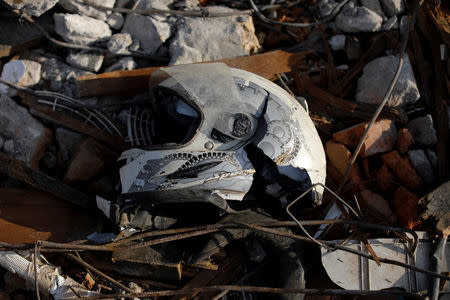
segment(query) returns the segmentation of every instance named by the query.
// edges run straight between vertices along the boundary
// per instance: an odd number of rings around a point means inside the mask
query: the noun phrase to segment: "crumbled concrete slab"
[[[354,7],[353,3],[351,2],[345,6],[335,19],[337,28],[342,31],[347,32],[375,32],[380,30],[383,20],[381,16],[365,7]]]
[[[3,1],[14,8],[19,9],[25,13],[31,16],[35,16],[37,17],[39,16],[50,9],[57,4],[59,0],[23,0],[19,1],[15,0],[1,0]]]
[[[105,21],[110,13],[95,8],[91,6],[82,4],[79,0],[60,0],[59,3],[66,11],[70,13],[77,14],[94,18]],[[100,5],[112,8],[115,4],[115,0],[91,0],[89,1],[97,5]]]
[[[447,181],[427,195],[425,199],[426,205],[426,209],[422,215],[423,218],[428,218],[433,217],[438,221],[437,228],[441,231],[447,234],[450,234],[450,196],[449,198],[450,190],[450,181]]]
[[[121,29],[124,23],[124,19],[123,15],[117,12],[113,12],[107,19],[107,24],[112,28],[116,30],[117,30]]]
[[[405,6],[403,2],[403,0],[380,0],[383,10],[387,17],[390,17],[397,14],[401,14],[405,12]]]
[[[329,43],[331,47],[334,51],[345,50],[346,36],[342,34],[337,34],[339,35],[335,35],[330,38]]]
[[[177,32],[170,46],[171,60],[169,64],[173,65],[211,60],[249,55],[260,49],[260,45],[256,36],[253,21],[250,16],[233,16],[229,17],[225,17],[205,19],[197,18],[181,18],[177,24]],[[211,6],[206,8],[208,12],[212,13],[219,12],[232,12],[233,10],[225,7]]]
[[[410,150],[408,153],[410,159],[415,169],[427,185],[428,184],[432,184],[436,179],[434,172],[434,169],[426,154],[424,150],[420,149],[416,150]]]
[[[41,65],[36,62],[28,60],[12,60],[4,65],[1,75],[2,79],[17,85],[27,87],[35,85],[39,83],[41,76]],[[5,94],[11,97],[17,94],[16,90],[5,85],[0,82],[0,92]]]
[[[385,20],[386,18],[386,17],[382,9],[379,1],[377,0],[361,0],[361,2],[362,6],[376,13]]]
[[[394,29],[396,29],[398,27],[398,23],[397,16],[395,15],[391,17],[383,23],[381,31],[388,31]]]
[[[129,53],[128,47],[133,43],[133,41],[130,34],[126,33],[121,33],[117,34],[114,34],[110,39],[107,44],[108,50],[113,53],[116,54],[122,54]]]
[[[13,158],[23,162],[28,166],[37,169],[39,165],[39,161],[44,154],[46,149],[51,144],[51,132],[35,119],[29,113],[25,108],[17,104],[10,98],[3,94],[0,94],[0,123],[1,133],[4,138],[7,139],[3,147],[4,151],[9,153]]]
[[[55,30],[65,41],[78,44],[87,44],[108,39],[112,34],[108,25],[103,21],[89,17],[77,15],[78,14],[60,14],[58,13],[53,15],[55,23]]]
[[[102,65],[104,59],[104,55],[95,53],[72,53],[66,58],[66,62],[71,65],[78,68],[89,71],[94,72],[98,72]]]
[[[370,62],[364,67],[362,76],[358,79],[356,95],[357,102],[360,102],[378,105],[383,99],[389,87],[397,69],[399,60],[397,56],[390,55],[388,56],[380,57]],[[420,97],[412,68],[409,60],[407,54],[404,55],[404,62],[398,80],[392,92],[390,99],[387,104],[390,106],[402,106],[406,104],[416,102]]]
[[[105,69],[105,72],[109,72],[119,70],[132,70],[136,68],[136,62],[130,57],[126,57],[119,60],[119,61],[109,67]]]
[[[433,125],[432,115],[428,114],[410,121],[407,126],[408,130],[410,131],[413,136],[415,143],[422,146],[430,147],[436,144],[437,140],[436,131]]]

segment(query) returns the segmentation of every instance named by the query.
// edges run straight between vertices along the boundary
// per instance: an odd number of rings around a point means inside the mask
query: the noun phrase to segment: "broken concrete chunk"
[[[65,163],[71,159],[73,154],[75,150],[75,146],[83,139],[83,135],[79,133],[74,132],[61,127],[56,129],[56,138],[59,148],[59,152],[58,154],[62,162]]]
[[[71,65],[78,68],[89,71],[94,72],[98,72],[102,65],[104,57],[105,56],[101,54],[91,53],[72,53],[66,58],[66,62]]]
[[[407,152],[409,147],[413,145],[414,144],[414,140],[412,135],[407,128],[403,128],[398,131],[397,147],[398,151],[403,154]]]
[[[337,28],[345,32],[375,32],[380,30],[383,20],[381,16],[374,12],[364,7],[349,7],[347,4],[342,11],[337,15],[336,20],[336,24]]]
[[[39,165],[39,161],[44,154],[46,149],[51,144],[51,132],[29,114],[25,108],[17,104],[11,99],[4,94],[0,94],[0,125],[2,136],[9,140],[5,142],[3,149],[10,154],[13,158],[23,162],[28,166],[37,169]]]
[[[89,17],[77,15],[78,14],[60,14],[58,13],[53,15],[55,23],[55,30],[65,41],[78,44],[87,44],[108,39],[111,35],[111,31],[108,25],[103,21]]]
[[[26,87],[35,85],[40,82],[41,74],[41,65],[33,61],[27,60],[12,60],[4,65],[1,75],[2,79],[17,85]],[[11,97],[17,94],[16,90],[5,85],[0,82],[0,92],[5,94]]]
[[[378,153],[386,152],[392,149],[396,142],[397,138],[397,131],[394,123],[390,120],[385,119],[375,122],[369,131],[361,149],[360,156],[365,157]],[[336,141],[353,148],[357,146],[362,136],[368,125],[368,123],[362,123],[335,133],[334,132],[333,137]]]
[[[450,190],[450,181],[447,181],[427,195],[425,199],[426,203],[426,209],[422,215],[423,218],[427,218],[432,217],[438,221],[437,228],[445,234],[450,234],[450,196],[449,198]]]
[[[418,150],[410,150],[408,153],[410,159],[415,169],[419,174],[423,180],[426,184],[432,184],[436,179],[432,165],[427,156],[424,150],[420,149]]]
[[[382,161],[390,168],[398,178],[402,184],[409,188],[413,190],[420,190],[423,186],[423,182],[421,178],[417,173],[413,167],[408,157],[401,157],[397,150],[392,151],[392,152],[385,154],[381,157]]]
[[[381,31],[388,31],[392,29],[396,29],[398,25],[397,18],[397,16],[395,15],[391,17],[388,20],[383,23]]]
[[[132,36],[133,40],[137,40],[140,42],[140,46],[141,50],[149,54],[154,54],[159,47],[169,38],[171,30],[170,25],[167,21],[160,21],[148,16],[130,14],[126,17],[124,25],[122,29],[122,33],[128,33]]]
[[[418,212],[418,204],[419,200],[417,196],[406,188],[401,185],[395,192],[393,196],[392,203],[393,209],[398,218],[398,221],[401,227],[412,229],[417,224]]]
[[[227,58],[249,55],[257,51],[260,47],[255,31],[253,21],[250,16],[226,17],[203,19],[199,18],[181,18],[177,24],[177,32],[170,46],[171,59],[170,64],[180,64]],[[235,10],[224,7],[209,6],[205,8],[209,13],[232,12]]]
[[[37,17],[39,16],[50,9],[55,5],[57,4],[59,0],[23,0],[19,1],[15,0],[1,0],[3,1],[14,8],[19,9],[23,12],[31,16],[35,16]]]
[[[338,4],[336,1],[332,0],[320,0],[318,4],[320,12],[320,14],[322,18],[330,14],[333,10]]]
[[[331,40],[330,38],[329,43],[331,47],[334,51],[344,50],[345,48],[346,36],[342,34],[338,34],[331,37]]]
[[[381,222],[386,222],[389,224],[394,224],[396,221],[396,216],[391,210],[388,203],[382,196],[371,191],[366,189],[361,192],[361,205],[368,210],[370,214],[377,218]]]
[[[378,105],[383,99],[391,83],[397,69],[399,61],[397,56],[390,55],[388,56],[380,57],[368,63],[363,70],[363,74],[358,80],[356,95],[357,102],[361,102]],[[416,102],[420,97],[412,68],[407,55],[405,53],[404,62],[398,80],[391,94],[390,99],[387,104],[389,106],[402,106],[406,104]]]
[[[397,14],[402,14],[405,10],[405,6],[403,2],[403,0],[380,0],[383,10],[387,17],[390,17]]]
[[[379,1],[377,0],[361,0],[361,4],[368,9],[376,13],[385,20],[386,18],[386,17],[382,9]]]
[[[432,115],[428,114],[410,121],[407,126],[408,129],[411,133],[413,137],[415,142],[421,146],[430,147],[436,144],[437,142],[436,132],[433,125],[433,121],[431,116]]]
[[[90,17],[105,21],[109,13],[95,8],[91,6],[82,4],[80,1],[74,0],[60,0],[59,3],[67,12]],[[115,0],[90,0],[93,4],[100,5],[112,8],[115,4]]]
[[[105,72],[109,72],[119,70],[132,70],[136,68],[136,62],[130,57],[126,57],[122,59],[121,59],[117,62],[109,67],[105,69]]]
[[[108,50],[113,53],[116,54],[124,54],[129,52],[128,48],[133,42],[133,41],[130,34],[126,33],[120,33],[118,34],[114,34],[110,39],[107,44]]]
[[[124,19],[123,15],[117,12],[114,12],[108,17],[107,22],[110,27],[116,30],[118,30],[122,27],[124,23]]]

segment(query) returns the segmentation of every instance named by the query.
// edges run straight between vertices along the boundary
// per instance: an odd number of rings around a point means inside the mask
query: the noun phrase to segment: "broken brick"
[[[417,196],[406,188],[401,185],[395,192],[393,196],[392,203],[393,209],[398,219],[400,226],[411,229],[417,224],[418,212],[418,202],[419,200]]]
[[[398,151],[402,154],[407,152],[409,147],[414,144],[414,140],[412,135],[407,128],[403,128],[398,131],[397,147]]]
[[[395,150],[385,154],[381,157],[383,162],[390,168],[398,178],[401,183],[407,187],[413,190],[420,190],[423,186],[423,182],[421,178],[417,173],[411,163],[408,157],[401,157],[397,150]]]
[[[397,181],[394,175],[384,163],[383,165],[378,171],[376,175],[376,179],[379,189],[384,192],[388,192],[393,191],[396,187],[396,183]]]
[[[377,153],[381,153],[389,151],[393,148],[397,139],[397,131],[395,125],[392,120],[383,119],[375,122],[369,131],[361,149],[360,154],[363,158]],[[362,123],[335,133],[333,137],[336,141],[353,148],[357,146],[362,136],[368,125],[368,123]]]
[[[380,195],[375,193],[367,189],[360,192],[361,197],[360,200],[362,207],[368,210],[370,214],[378,220],[382,222],[386,222],[389,224],[394,224],[396,220],[396,216],[391,210],[387,201]]]

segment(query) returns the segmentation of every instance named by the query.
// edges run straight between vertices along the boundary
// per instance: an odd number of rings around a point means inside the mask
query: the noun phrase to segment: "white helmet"
[[[153,73],[150,83],[151,104],[158,120],[155,124],[159,137],[153,137],[153,145],[144,149],[133,149],[123,152],[120,159],[125,159],[126,163],[120,170],[123,197],[130,199],[134,197],[155,203],[186,202],[210,202],[227,211],[232,211],[228,201],[241,201],[250,189],[254,180],[255,169],[244,147],[249,144],[254,144],[276,163],[279,173],[289,177],[300,184],[307,182],[308,186],[315,183],[324,183],[326,174],[326,162],[323,146],[313,123],[304,107],[298,101],[277,85],[255,74],[235,68],[230,68],[221,63],[210,63],[169,67]],[[320,203],[323,191],[321,187],[314,189],[313,198],[316,203]]]

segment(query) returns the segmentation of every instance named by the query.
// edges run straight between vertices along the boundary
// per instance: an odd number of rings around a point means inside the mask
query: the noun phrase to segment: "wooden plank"
[[[132,95],[148,91],[149,85],[149,79],[152,73],[157,70],[168,67],[169,66],[160,66],[128,71],[117,71],[96,75],[91,75],[81,76],[77,78],[78,86],[78,92],[80,97],[88,96],[111,95],[109,94],[122,95]],[[243,69],[257,74],[268,79],[272,78],[275,74],[289,72],[299,64],[309,54],[313,51],[306,51],[295,53],[289,53],[281,50],[277,50],[262,54],[226,59],[217,60],[208,62],[222,62],[231,67]]]
[[[22,181],[35,188],[45,191],[66,201],[79,206],[86,208],[95,206],[95,199],[92,198],[54,178],[50,177],[39,171],[28,167],[23,163],[16,160],[4,154],[0,153],[0,173],[3,173],[14,179]]]

